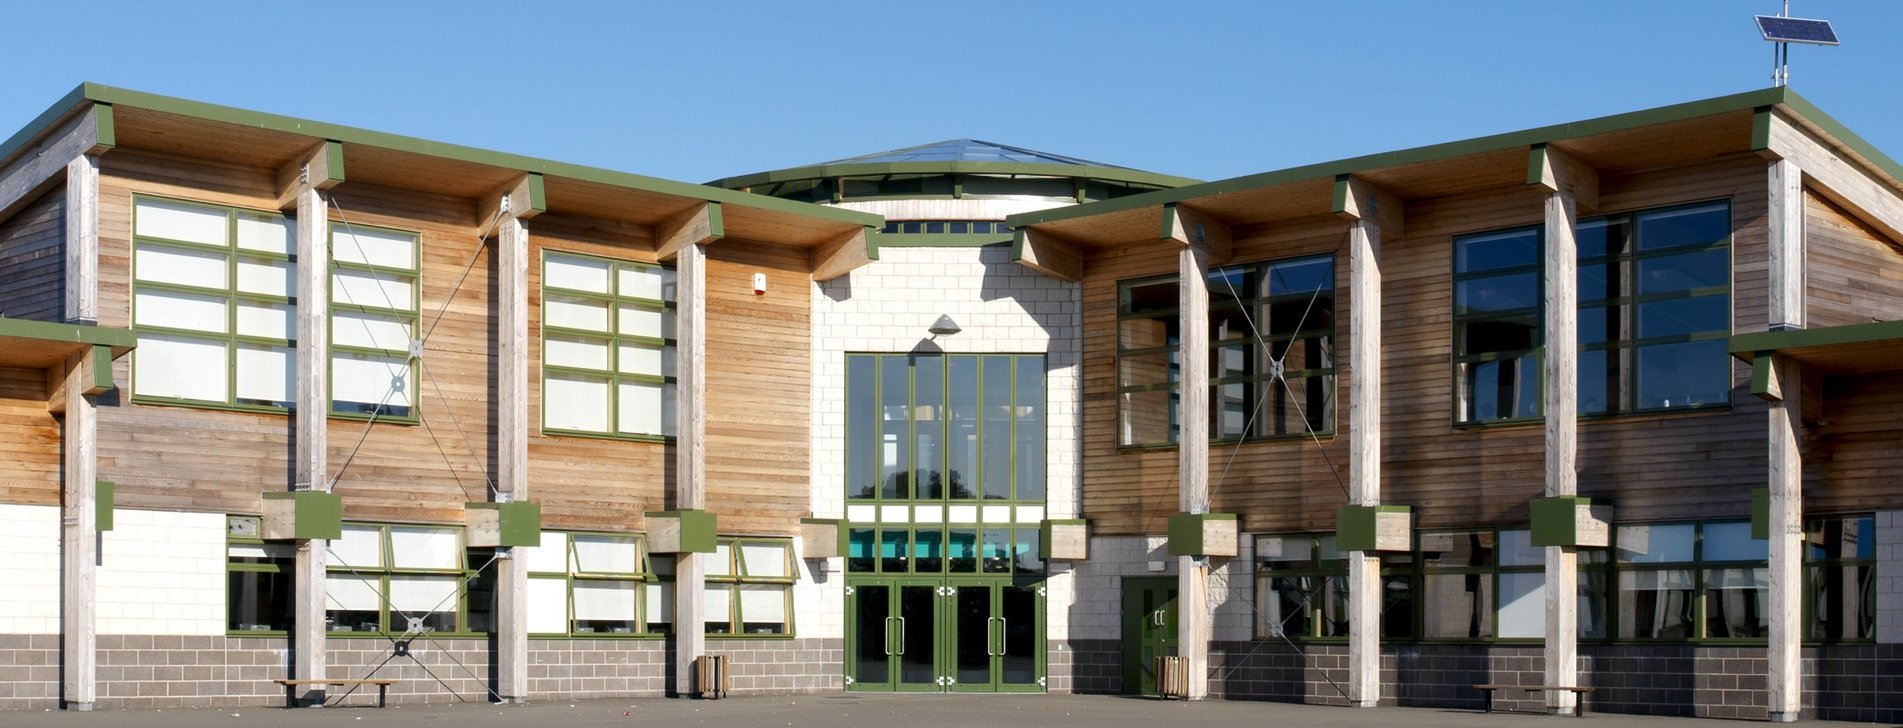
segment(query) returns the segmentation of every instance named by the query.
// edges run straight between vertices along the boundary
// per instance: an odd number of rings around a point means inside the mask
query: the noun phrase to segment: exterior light
[[[961,327],[953,321],[949,315],[941,315],[927,330],[936,337],[942,335],[953,335],[962,331]]]

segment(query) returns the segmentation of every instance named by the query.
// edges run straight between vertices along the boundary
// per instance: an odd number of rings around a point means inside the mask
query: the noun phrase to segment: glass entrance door
[[[881,580],[850,585],[848,591],[849,636],[851,640],[848,673],[852,689],[880,691],[938,691],[943,685],[939,668],[939,617],[942,585],[936,581],[902,580]]]
[[[952,585],[951,687],[957,691],[988,692],[1037,691],[1043,689],[1044,655],[1041,598],[1037,586],[993,582]]]

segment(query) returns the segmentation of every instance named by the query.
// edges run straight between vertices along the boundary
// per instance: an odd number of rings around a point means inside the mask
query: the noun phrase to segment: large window
[[[141,196],[134,199],[132,321],[140,337],[132,368],[132,391],[136,401],[208,405],[280,411],[292,407],[294,372],[294,249],[289,220],[281,215]]]
[[[641,635],[667,632],[672,618],[672,584],[659,581],[641,537],[631,535],[543,532],[540,546],[520,550],[529,567],[529,630],[532,634],[588,637]]]
[[[421,335],[418,329],[420,300],[419,236],[412,233],[335,222],[330,229],[331,276],[330,281],[330,392],[332,413],[414,419],[417,396],[414,343]]]
[[[706,632],[710,634],[754,635],[791,635],[793,630],[792,591],[797,579],[790,541],[773,539],[722,538],[706,570],[705,600]]]
[[[1223,268],[1209,273],[1210,342],[1210,429],[1213,439],[1230,441],[1296,435],[1332,430],[1334,415],[1334,259],[1326,255]],[[1179,441],[1180,354],[1179,297],[1176,277],[1122,283],[1119,287],[1118,354],[1119,443],[1125,446],[1164,445]]]
[[[1876,542],[1874,517],[1867,515],[1839,516],[1811,520],[1806,530],[1806,567],[1809,575],[1806,610],[1807,639],[1819,641],[1866,641],[1874,639],[1876,624]]]
[[[855,354],[847,356],[847,496],[856,500],[958,500],[1043,501],[1045,496],[1045,364],[1043,355],[889,355]]]
[[[333,633],[367,633],[371,634],[436,633],[465,634],[488,632],[493,621],[493,571],[486,562],[472,563],[462,544],[462,529],[419,526],[345,524],[341,539],[328,541],[329,554],[326,587],[328,630]]]
[[[1046,564],[1041,551],[1039,527],[971,524],[958,523],[947,526],[908,527],[899,525],[850,529],[846,569],[854,573],[915,574],[1009,574],[1021,577],[1040,578],[1046,573]]]
[[[282,634],[290,630],[294,620],[294,546],[282,543],[266,543],[260,539],[260,518],[253,516],[233,516],[228,518],[227,629],[233,634]]]
[[[1577,227],[1578,269],[1579,413],[1584,414],[1663,411],[1728,405],[1731,373],[1726,343],[1730,328],[1730,203],[1719,201],[1582,220]],[[1538,227],[1455,237],[1454,338],[1458,421],[1469,423],[1540,416],[1540,359],[1543,343],[1542,232]]]
[[[1347,554],[1338,550],[1334,536],[1328,535],[1259,536],[1255,542],[1257,611],[1256,632],[1257,638],[1284,637],[1295,639],[1344,638],[1349,635],[1349,594]],[[1415,603],[1410,554],[1381,556],[1381,613],[1383,637],[1391,639],[1413,638]]]
[[[543,428],[549,432],[636,437],[659,437],[673,434],[675,401],[674,272],[661,267],[550,251],[544,253],[542,309]]]
[[[1617,609],[1618,635],[1622,639],[1683,641],[1688,639],[1763,638],[1768,634],[1768,542],[1751,538],[1748,521],[1626,525],[1617,528],[1616,542],[1618,591]]]

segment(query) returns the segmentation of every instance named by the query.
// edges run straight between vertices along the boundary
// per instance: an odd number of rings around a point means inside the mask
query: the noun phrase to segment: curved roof
[[[1160,174],[998,143],[972,139],[952,139],[797,167],[724,178],[708,182],[712,186],[737,189],[764,184],[799,180],[890,175],[972,174],[1082,178],[1170,188],[1197,183],[1194,179]]]

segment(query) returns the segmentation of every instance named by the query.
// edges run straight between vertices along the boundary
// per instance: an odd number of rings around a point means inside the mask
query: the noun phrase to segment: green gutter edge
[[[130,350],[137,346],[137,335],[128,329],[79,325],[0,317],[0,336],[37,339],[43,340],[105,346],[121,350]]]
[[[1903,167],[1785,86],[1649,109],[1445,143],[1336,160],[1069,207],[1010,215],[1005,222],[1013,228],[1145,207],[1256,188],[1433,161],[1686,120],[1711,115],[1784,105],[1893,177],[1903,181]]]
[[[907,174],[935,175],[939,174],[1012,175],[1126,182],[1172,188],[1195,184],[1200,180],[1119,167],[1017,162],[896,162],[811,165],[728,177],[710,181],[708,185],[731,189],[783,182],[794,181]]]
[[[751,208],[872,227],[884,223],[881,216],[629,173],[548,160],[224,106],[112,87],[87,81],[0,145],[1,162],[89,101],[97,104],[120,105],[206,120],[318,138],[344,144],[356,144],[514,170],[714,202],[725,202]]]
[[[1802,348],[1845,345],[1903,340],[1903,321],[1886,321],[1809,329],[1800,329],[1736,334],[1730,337],[1728,349],[1731,354],[1749,362],[1759,353]]]

